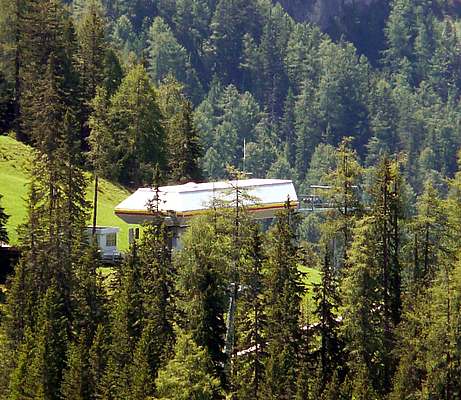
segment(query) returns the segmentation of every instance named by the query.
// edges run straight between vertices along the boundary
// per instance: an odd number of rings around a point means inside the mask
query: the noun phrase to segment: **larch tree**
[[[173,75],[176,80],[182,83],[186,94],[196,103],[201,99],[203,95],[201,85],[196,72],[192,66],[189,57],[185,48],[178,43],[172,31],[165,21],[160,17],[156,17],[149,31],[148,37],[149,49],[149,71],[152,79],[157,85],[166,79],[169,75]]]
[[[174,350],[174,355],[163,368],[159,371],[159,375],[156,380],[157,392],[157,399],[162,400],[174,399],[181,400],[197,399],[206,400],[210,400],[222,397],[219,379],[214,376],[210,371],[212,362],[206,349],[197,345],[193,338],[191,333],[180,332]]]
[[[346,261],[348,248],[352,238],[352,230],[356,220],[359,218],[363,210],[360,197],[359,186],[362,175],[362,169],[357,159],[357,154],[351,149],[350,142],[350,138],[343,138],[336,151],[335,158],[335,168],[325,178],[326,182],[332,187],[325,192],[326,199],[334,206],[327,214],[327,220],[323,225],[324,235],[331,240],[336,240],[335,245],[339,245],[341,251],[341,255],[333,254],[330,257],[335,264],[334,267],[343,266]]]
[[[162,124],[162,117],[158,106],[156,93],[143,66],[137,65],[132,68],[122,82],[116,93],[111,97],[110,106],[110,124],[115,143],[115,156],[116,162],[114,166],[115,172],[119,182],[134,187],[149,181],[155,164],[159,164],[162,170],[166,169],[165,160],[165,134]]]

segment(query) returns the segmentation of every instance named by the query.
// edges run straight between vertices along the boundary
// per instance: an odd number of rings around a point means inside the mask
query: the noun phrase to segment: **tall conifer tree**
[[[266,286],[265,305],[267,317],[267,326],[265,332],[267,339],[267,349],[266,374],[263,388],[264,398],[271,399],[283,398],[290,399],[295,398],[297,377],[299,372],[299,353],[301,341],[301,328],[300,324],[301,308],[301,302],[305,289],[298,266],[300,256],[298,246],[296,242],[296,228],[298,217],[288,201],[283,211],[278,215],[276,224],[270,234],[267,250],[267,260],[265,264],[266,276]]]

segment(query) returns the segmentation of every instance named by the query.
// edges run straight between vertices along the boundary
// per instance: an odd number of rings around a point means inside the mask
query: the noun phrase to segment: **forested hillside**
[[[0,131],[33,147],[27,163],[27,215],[17,234],[21,257],[0,299],[0,399],[164,399],[278,399],[308,400],[461,399],[461,350],[459,333],[461,317],[461,77],[460,2],[453,0],[332,1],[208,0],[0,0]],[[298,213],[289,201],[267,231],[247,215],[242,188],[235,187],[235,199],[226,206],[216,202],[208,214],[193,221],[183,236],[181,249],[169,249],[170,230],[164,225],[157,198],[149,206],[154,217],[107,279],[103,279],[96,241],[83,233],[88,220],[97,225],[104,179],[131,188],[221,179],[248,177],[293,179],[299,194],[307,195],[314,184],[319,190],[307,199],[324,204],[320,212]],[[0,204],[0,241],[8,243],[7,214]],[[303,271],[319,271],[321,280],[307,285]]]

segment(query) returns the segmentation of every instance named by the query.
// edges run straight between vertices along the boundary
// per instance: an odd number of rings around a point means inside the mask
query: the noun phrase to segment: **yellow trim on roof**
[[[261,210],[266,210],[274,208],[282,208],[286,205],[285,201],[284,203],[272,203],[264,205],[260,205],[248,206],[247,207],[250,211],[252,210],[256,211]],[[152,213],[145,209],[144,210],[122,209],[115,209],[115,214],[124,214],[131,215],[129,214],[138,215],[152,215]],[[186,211],[180,211],[174,212],[178,216],[186,217],[189,216],[198,215],[210,211],[210,207],[205,209]],[[299,201],[290,201],[291,208],[295,208],[299,205]],[[163,213],[168,213],[168,211],[160,211]]]

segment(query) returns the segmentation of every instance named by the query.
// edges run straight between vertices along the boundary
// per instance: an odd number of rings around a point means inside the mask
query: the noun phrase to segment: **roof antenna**
[[[246,172],[246,138],[243,138],[243,172]]]

